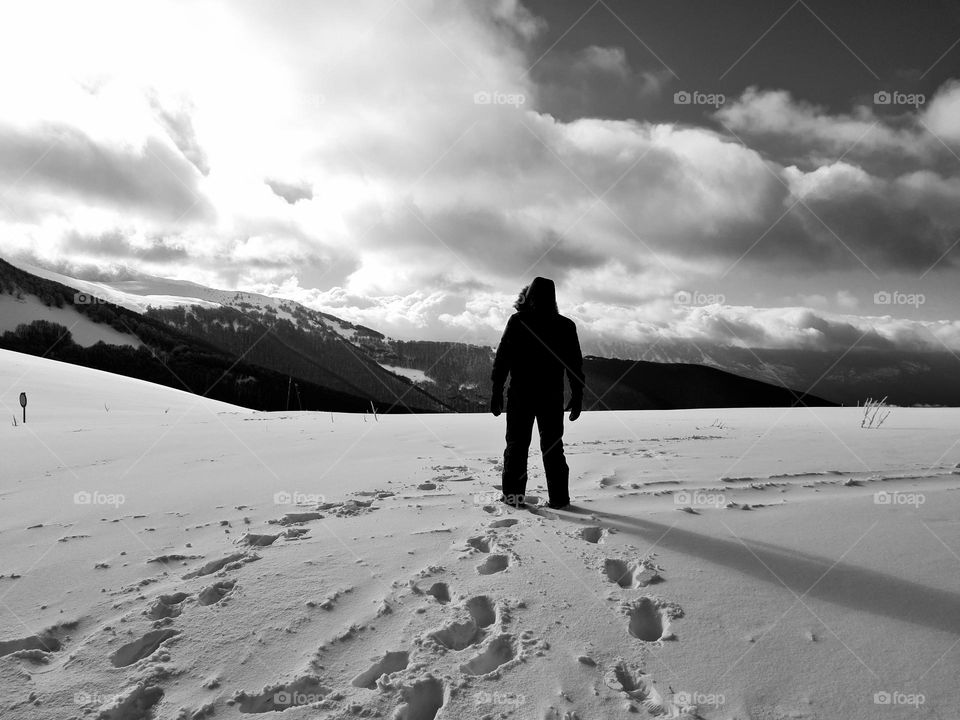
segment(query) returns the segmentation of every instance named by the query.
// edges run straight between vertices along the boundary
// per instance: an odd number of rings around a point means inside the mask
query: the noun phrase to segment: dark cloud
[[[453,293],[457,293],[467,295],[480,292],[491,292],[494,288],[488,283],[473,279],[462,280],[453,278],[448,273],[438,273],[424,278],[429,287]]]
[[[21,263],[34,266],[52,271],[68,277],[94,282],[110,282],[134,280],[142,276],[138,271],[124,264],[107,264],[99,262],[93,263],[68,257],[53,259],[38,257],[34,252],[13,253],[9,258]]]
[[[155,239],[145,246],[133,242],[120,231],[112,231],[92,236],[71,231],[64,239],[64,244],[71,251],[101,257],[107,260],[137,260],[159,264],[166,264],[186,260],[190,257],[185,247],[160,239]]]
[[[154,218],[171,221],[210,220],[214,215],[213,207],[201,193],[197,183],[199,175],[195,167],[165,144],[149,138],[140,150],[101,145],[79,130],[70,126],[46,124],[28,132],[9,126],[0,126],[0,177],[6,183],[16,185],[21,196],[30,189],[75,196],[88,202],[103,204],[125,211],[137,209]]]
[[[637,117],[652,99],[658,99],[672,79],[669,71],[661,67],[640,71],[633,70],[623,48],[592,45],[572,51],[556,49],[547,54],[533,69],[532,76],[537,84],[536,105],[539,111],[549,113],[563,121],[584,117],[626,118]]]
[[[531,273],[561,278],[578,269],[598,267],[607,260],[604,254],[576,236],[562,236],[550,229],[531,228],[504,213],[490,208],[463,206],[428,210],[409,204],[373,228],[363,239],[364,248],[382,250],[389,253],[405,266],[420,264],[426,274],[440,266],[454,268],[457,274],[469,273],[478,278],[491,275],[521,280]]]
[[[819,237],[821,243],[834,247],[832,267],[854,267],[862,263],[875,272],[890,270],[924,271],[939,261],[944,268],[954,265],[954,260],[946,253],[956,242],[960,229],[960,222],[957,218],[938,217],[923,207],[906,205],[894,192],[878,189],[872,192],[862,191],[816,197],[806,201],[815,217],[808,213],[805,222],[810,237]]]

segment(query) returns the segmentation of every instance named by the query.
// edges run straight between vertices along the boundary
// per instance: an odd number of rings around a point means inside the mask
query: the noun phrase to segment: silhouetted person
[[[554,281],[537,276],[520,294],[514,305],[517,311],[509,319],[496,352],[492,375],[493,390],[490,411],[498,417],[503,409],[503,389],[509,374],[510,382],[507,392],[506,446],[502,474],[502,501],[516,507],[523,504],[526,487],[528,454],[534,420],[537,424],[551,508],[561,508],[569,505],[569,470],[564,455],[562,442],[564,410],[570,410],[570,420],[575,421],[581,413],[584,384],[581,352],[575,323],[558,312]],[[571,387],[571,400],[567,407],[563,407],[565,373]]]

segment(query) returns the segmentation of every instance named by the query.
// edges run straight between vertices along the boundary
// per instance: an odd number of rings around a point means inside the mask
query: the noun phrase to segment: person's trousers
[[[502,490],[507,502],[521,503],[526,491],[528,455],[535,420],[537,425],[550,503],[561,504],[569,503],[569,470],[564,454],[562,441],[563,429],[563,395],[554,393],[548,395],[530,396],[508,393],[506,412],[506,439],[502,475]]]

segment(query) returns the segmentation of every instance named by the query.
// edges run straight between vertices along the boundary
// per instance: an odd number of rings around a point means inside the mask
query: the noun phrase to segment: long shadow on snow
[[[815,598],[853,609],[863,611],[960,636],[960,594],[931,587],[881,572],[764,542],[749,540],[730,540],[709,536],[657,522],[592,509],[570,508],[574,512],[589,517],[603,518],[623,532],[634,534],[661,547],[694,556],[780,586],[785,585],[802,598]],[[582,525],[583,520],[575,517],[561,517],[569,522]]]

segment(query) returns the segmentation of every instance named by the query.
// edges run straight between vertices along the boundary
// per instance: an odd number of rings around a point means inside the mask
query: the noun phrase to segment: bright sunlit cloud
[[[918,345],[930,334],[959,348],[954,325],[924,325],[934,318],[889,316],[818,271],[861,273],[880,291],[886,272],[948,270],[960,226],[960,182],[953,154],[960,120],[960,83],[948,82],[921,108],[890,118],[855,100],[847,113],[832,112],[781,90],[749,87],[697,124],[591,117],[560,120],[541,109],[545,96],[563,97],[563,88],[540,86],[532,79],[533,44],[547,25],[517,2],[301,2],[272,7],[253,2],[169,2],[39,2],[10,6],[0,33],[0,62],[18,71],[0,74],[0,251],[83,274],[107,275],[121,268],[288,297],[398,336],[495,342],[516,292],[535,274],[558,280],[562,309],[582,321],[587,338],[644,342],[660,337],[736,343],[741,337],[768,347],[830,345],[843,323],[874,328],[881,338]],[[550,62],[568,64],[572,84],[652,98],[673,93],[669,72],[633,69],[624,48],[591,43],[575,50],[560,48]],[[728,296],[713,311],[676,304],[674,293],[692,287]],[[799,274],[809,279],[784,302],[783,280]],[[819,320],[789,306],[799,302]],[[747,278],[754,296],[742,293]]]

